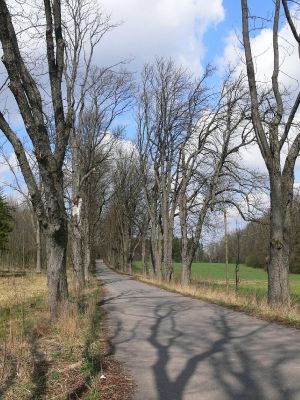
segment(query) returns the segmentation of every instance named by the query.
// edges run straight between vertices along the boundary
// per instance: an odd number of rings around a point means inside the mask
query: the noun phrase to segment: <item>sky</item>
[[[103,38],[95,54],[94,63],[101,66],[114,64],[124,60],[128,60],[127,68],[138,73],[146,62],[152,62],[157,56],[172,57],[177,62],[192,70],[196,75],[200,75],[206,65],[209,63],[217,67],[216,80],[228,63],[235,64],[241,64],[241,54],[239,48],[239,41],[241,34],[241,9],[240,0],[96,0],[100,2],[103,12],[111,15],[111,20],[120,25]],[[292,41],[286,26],[280,25],[284,57],[281,66],[285,73],[281,76],[285,83],[294,87],[298,85],[297,79],[300,70],[297,49],[290,45]],[[272,71],[272,57],[270,57],[271,31],[268,26],[261,32],[255,32],[255,36],[252,40],[254,52],[260,55],[257,62],[257,67],[260,72],[259,78],[268,80]],[[273,0],[249,0],[249,6],[252,14],[270,17],[273,4]],[[264,171],[265,167],[257,147],[252,147],[243,153],[243,160],[248,165]],[[134,126],[132,114],[127,113],[120,122],[126,126],[125,134],[127,139],[134,139]],[[6,179],[8,175],[7,167],[0,161],[0,177]],[[296,180],[300,180],[299,162],[296,169]],[[9,155],[11,162],[15,161],[13,155]]]
[[[240,48],[241,30],[241,6],[239,0],[112,0],[101,0],[103,10],[111,14],[112,21],[123,22],[104,39],[96,55],[97,60],[104,60],[108,63],[114,63],[122,59],[132,60],[127,66],[133,71],[139,72],[144,63],[153,61],[157,57],[161,56],[174,58],[177,62],[186,66],[193,71],[196,75],[200,75],[205,65],[210,64],[216,67],[218,71],[215,75],[217,79],[228,64],[241,64],[242,53]],[[254,54],[259,55],[257,59],[258,78],[270,82],[273,67],[271,50],[272,40],[272,32],[267,20],[272,18],[273,0],[249,0],[250,14],[265,17],[265,30],[255,32],[255,37],[252,41]],[[298,88],[299,64],[297,48],[290,44],[294,42],[286,26],[281,24],[280,30],[283,59],[281,65],[284,72],[281,77],[285,84],[294,88]],[[265,165],[257,147],[247,148],[242,157],[246,164],[265,171]],[[135,130],[132,119],[129,114],[124,117],[122,122],[127,126],[126,134],[128,138],[134,138]],[[296,171],[296,178],[300,179],[299,162]]]

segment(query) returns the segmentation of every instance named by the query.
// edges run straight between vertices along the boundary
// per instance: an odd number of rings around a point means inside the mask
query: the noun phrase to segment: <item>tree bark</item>
[[[181,280],[181,285],[184,286],[189,286],[191,281],[191,268],[192,264],[191,260],[187,257],[182,257],[182,261]]]
[[[150,240],[151,248],[151,257],[153,273],[160,281],[162,277],[162,267],[161,263],[162,257],[162,241],[161,236],[160,227],[159,227],[155,225],[151,225],[151,236]]]
[[[163,236],[164,258],[163,256],[164,261],[163,266],[164,264],[164,279],[168,282],[170,282],[173,276],[173,265],[172,252],[172,248],[173,230],[171,225],[170,227],[171,222],[169,221],[168,220],[166,227],[165,225],[166,230],[163,235]]]
[[[42,268],[41,251],[41,234],[40,223],[38,219],[37,218],[36,225],[36,271],[37,273],[41,273]]]
[[[87,210],[85,210],[84,215],[84,221],[82,225],[82,231],[83,229],[82,235],[83,235],[82,239],[83,245],[83,253],[82,251],[83,263],[84,279],[85,283],[89,281],[89,274],[91,270],[92,264],[92,241],[90,229],[90,219],[89,221]]]
[[[52,319],[56,319],[62,309],[66,304],[68,297],[68,289],[66,273],[66,259],[67,237],[67,226],[61,226],[59,230],[54,230],[54,232],[47,232],[46,235],[47,259],[48,287],[48,293],[49,305]]]
[[[72,239],[72,246],[71,244],[72,252],[73,276],[75,289],[77,293],[80,293],[84,287],[84,280],[83,257],[83,253],[82,244],[81,231],[77,221],[77,217],[73,216],[71,221]]]
[[[275,177],[271,177],[271,194],[270,198],[271,204],[270,227],[270,259],[268,271],[268,301],[271,306],[284,305],[289,305],[289,283],[288,279],[289,267],[290,222],[289,213],[289,206],[283,206],[284,196],[282,192],[281,181],[281,176]]]

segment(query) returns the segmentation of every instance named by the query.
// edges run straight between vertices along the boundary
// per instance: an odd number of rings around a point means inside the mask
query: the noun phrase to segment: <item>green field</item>
[[[239,291],[245,293],[254,294],[257,296],[265,296],[267,292],[267,272],[261,269],[248,267],[244,265],[240,265],[240,269],[239,273],[240,277]],[[226,281],[225,270],[225,264],[221,263],[193,263],[192,268],[192,278],[196,281],[213,284],[217,286],[224,287]],[[300,274],[289,274],[292,299],[298,302],[300,301]],[[235,289],[235,264],[229,264],[228,269],[229,285],[231,289]],[[134,272],[138,273],[142,273],[142,266],[141,262],[134,262],[133,267]],[[174,263],[175,276],[179,278],[181,267],[180,263]]]

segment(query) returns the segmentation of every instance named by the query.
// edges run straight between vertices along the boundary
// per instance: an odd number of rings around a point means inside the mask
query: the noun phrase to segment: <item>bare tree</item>
[[[25,59],[20,50],[20,46],[10,11],[5,0],[0,1],[0,38],[3,54],[2,61],[6,69],[9,81],[8,86],[15,99],[27,133],[31,140],[45,194],[45,201],[43,201],[42,196],[25,152],[24,147],[13,126],[9,124],[3,112],[0,112],[0,128],[10,142],[13,147],[29,191],[34,209],[46,234],[47,240],[49,301],[52,317],[56,317],[59,311],[59,306],[67,300],[68,294],[66,271],[67,221],[64,201],[62,168],[72,122],[70,109],[65,110],[62,91],[62,83],[64,64],[64,52],[65,46],[62,31],[61,3],[57,0],[45,0],[43,9],[44,25],[49,82],[51,90],[51,100],[54,119],[55,139],[55,148],[51,147],[48,124],[45,115],[45,106],[39,86],[28,66]]]
[[[179,200],[178,204],[181,233],[181,246],[182,268],[181,281],[183,285],[189,284],[191,277],[191,265],[200,241],[202,231],[208,212],[226,201],[237,205],[249,192],[250,186],[249,182],[242,184],[242,169],[239,165],[238,153],[241,148],[248,145],[253,141],[252,126],[249,120],[249,106],[247,93],[243,85],[244,79],[242,75],[235,79],[231,70],[224,80],[219,93],[215,98],[209,109],[198,118],[196,130],[182,149],[179,167]],[[232,192],[237,194],[238,202],[231,197]],[[249,179],[249,174],[247,174],[247,182]]]
[[[273,60],[274,64],[271,84],[273,95],[263,107],[259,104],[258,97],[260,86],[257,80],[252,52],[249,23],[250,19],[247,0],[241,0],[242,11],[243,39],[252,110],[252,119],[256,137],[260,150],[269,174],[270,190],[270,254],[268,284],[268,301],[273,306],[285,306],[289,304],[289,288],[288,279],[290,243],[290,215],[293,198],[294,172],[295,163],[300,151],[300,135],[296,126],[296,115],[300,101],[300,90],[290,106],[280,84],[280,50],[278,40],[281,2],[278,0],[274,1],[273,38]],[[283,0],[284,9],[288,23],[299,46],[299,36],[296,30],[287,1]],[[289,140],[289,144],[285,160],[281,160]]]
[[[106,79],[110,70],[99,70],[92,65],[95,49],[105,34],[115,27],[111,22],[110,17],[103,14],[98,6],[88,0],[67,0],[64,5],[65,12],[64,29],[64,35],[66,46],[64,75],[67,88],[67,101],[68,107],[72,112],[72,128],[70,134],[70,139],[72,174],[72,196],[71,229],[72,239],[71,243],[72,253],[72,260],[74,275],[74,283],[76,289],[79,293],[85,284],[84,265],[84,249],[82,241],[82,190],[85,182],[94,169],[96,165],[89,165],[89,169],[83,169],[80,147],[84,144],[82,136],[86,133],[86,127],[93,129],[94,147],[100,146],[106,131],[103,121],[105,112],[102,108],[104,97],[113,92],[107,81],[105,88],[103,84],[103,75]],[[93,116],[94,120],[92,123],[92,113],[98,113]],[[87,123],[89,117],[91,124]]]
[[[124,71],[114,71],[110,69],[93,68],[87,81],[89,88],[83,99],[78,118],[72,137],[71,153],[72,163],[72,216],[71,220],[72,234],[73,261],[75,276],[75,283],[78,290],[83,288],[88,268],[83,268],[87,247],[83,243],[83,239],[87,234],[89,214],[83,206],[89,202],[87,195],[89,191],[89,186],[96,176],[101,177],[101,168],[105,161],[110,157],[116,140],[122,131],[121,127],[116,124],[115,119],[130,107],[132,99],[132,86],[131,75]]]
[[[115,221],[115,240],[118,245],[115,252],[115,257],[117,257],[117,265],[124,271],[131,273],[134,254],[141,238],[139,228],[140,206],[142,202],[141,193],[142,193],[141,178],[137,156],[134,149],[126,149],[121,146],[116,154],[115,164],[112,177],[112,192],[111,205]]]
[[[143,172],[145,195],[150,218],[151,234],[151,248],[152,260],[156,274],[167,280],[172,278],[173,271],[172,248],[175,212],[178,204],[179,184],[179,166],[182,150],[190,137],[194,134],[201,111],[207,107],[209,95],[206,85],[206,79],[210,72],[209,67],[205,72],[200,80],[196,80],[186,69],[176,66],[172,60],[159,59],[152,65],[146,65],[142,75],[142,82],[138,100],[139,104],[137,120],[138,142],[138,149],[140,157],[140,166]],[[160,262],[163,255],[163,263]]]

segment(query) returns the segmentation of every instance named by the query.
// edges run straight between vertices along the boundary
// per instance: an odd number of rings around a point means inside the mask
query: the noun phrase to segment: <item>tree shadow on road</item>
[[[224,399],[237,400],[265,400],[270,398],[274,399],[295,400],[300,398],[300,387],[295,389],[287,388],[285,379],[281,371],[282,367],[287,361],[298,358],[295,354],[287,349],[284,345],[278,352],[278,348],[272,365],[265,366],[258,360],[257,353],[252,356],[252,352],[249,348],[249,342],[254,339],[260,340],[259,333],[269,326],[268,324],[262,325],[245,334],[240,335],[233,329],[227,316],[232,313],[220,308],[210,320],[212,338],[199,335],[198,340],[203,342],[202,346],[205,350],[189,358],[175,378],[171,379],[168,372],[169,364],[171,360],[171,351],[177,348],[183,351],[185,346],[180,340],[185,334],[185,327],[176,323],[176,317],[181,310],[177,307],[168,303],[157,306],[155,310],[156,320],[151,329],[151,334],[148,339],[152,346],[156,349],[157,359],[152,367],[158,394],[158,400],[182,400],[185,394],[188,399],[188,384],[191,378],[195,378],[196,373],[199,378],[199,400],[201,396],[201,385],[204,389],[206,398],[213,398],[215,387],[222,390]],[[205,376],[207,369],[211,370],[214,378],[213,387],[209,388],[209,384],[205,382]],[[168,339],[160,340],[162,330],[166,330],[166,323],[169,328]],[[272,395],[265,390],[268,385],[272,386]],[[265,343],[261,342],[259,346],[263,349]],[[267,385],[262,381],[268,379]],[[213,339],[216,335],[219,339]],[[211,396],[207,393],[211,392]]]
[[[146,340],[155,351],[156,359],[149,367],[156,386],[156,400],[208,399],[237,400],[300,400],[300,379],[289,379],[289,375],[296,372],[289,369],[291,364],[296,365],[300,355],[300,349],[297,340],[285,340],[291,330],[276,325],[250,318],[241,313],[231,311],[218,306],[190,299],[148,286],[125,286],[119,292],[114,287],[113,294],[106,297],[104,303],[109,311],[118,311],[114,316],[114,328],[111,339],[114,348],[126,344],[128,349],[133,349],[136,341]],[[135,364],[141,366],[144,354],[136,354]],[[107,276],[111,283],[111,271]]]

